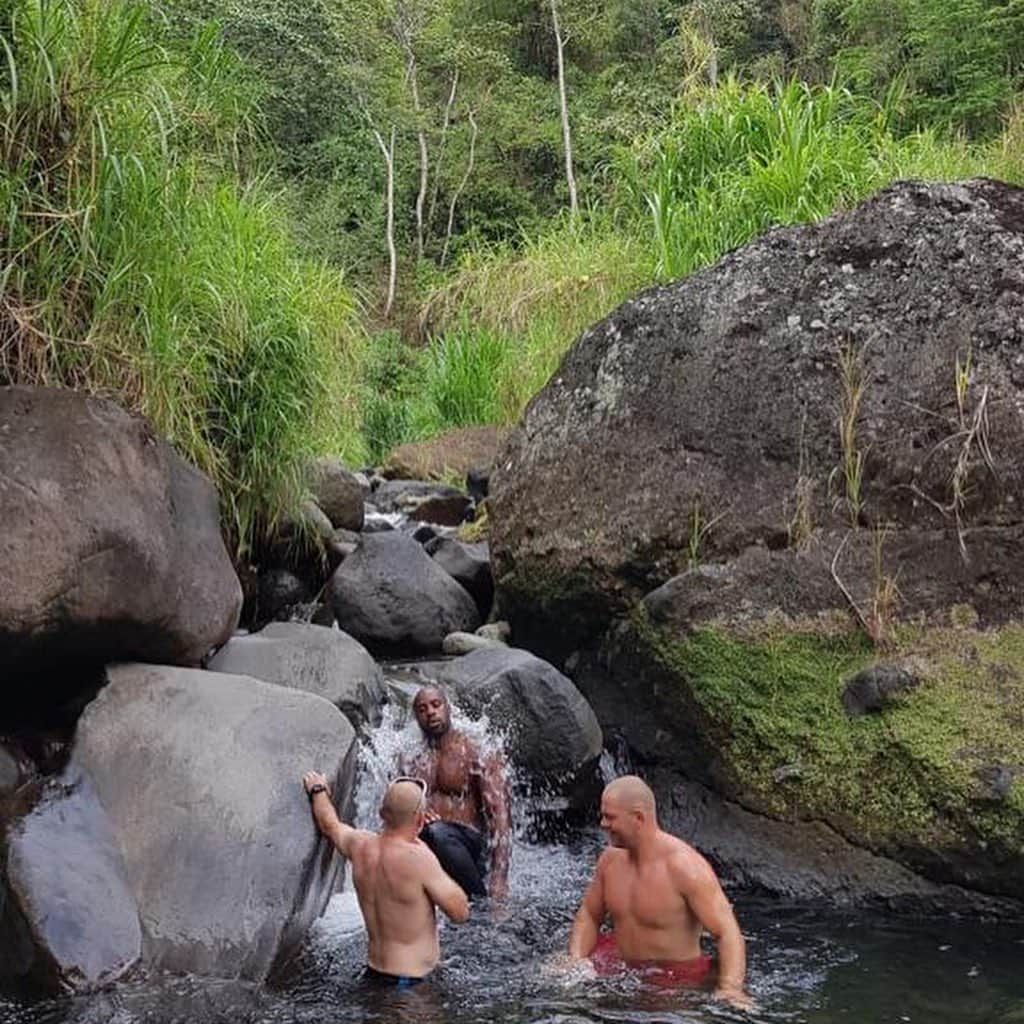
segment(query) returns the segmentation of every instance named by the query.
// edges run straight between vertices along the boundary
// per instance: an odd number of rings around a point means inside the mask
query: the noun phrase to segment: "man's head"
[[[390,784],[385,792],[380,808],[380,816],[388,828],[399,829],[410,827],[417,833],[422,827],[426,809],[426,784],[423,780],[410,777],[401,777]]]
[[[601,801],[601,828],[607,833],[610,845],[629,849],[635,847],[640,838],[658,829],[655,797],[649,786],[640,777],[629,775],[615,779],[605,787]]]
[[[450,708],[446,695],[438,686],[429,685],[421,688],[414,697],[413,710],[417,721],[422,731],[429,740],[438,740],[449,730],[451,722]]]

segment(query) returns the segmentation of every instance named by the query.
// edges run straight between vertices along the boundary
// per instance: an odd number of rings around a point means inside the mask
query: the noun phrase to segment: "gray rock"
[[[141,929],[134,897],[126,877],[125,866],[106,813],[88,781],[76,779],[65,784],[49,783],[39,802],[8,824],[2,845],[4,870],[0,871],[0,946],[5,951],[0,961],[0,976],[28,981],[50,992],[73,993],[87,992],[114,982],[138,960],[141,950]]]
[[[479,616],[471,596],[428,556],[420,545],[401,532],[364,535],[358,549],[347,558],[331,579],[330,588],[335,614],[340,627],[376,653],[394,653],[439,651],[444,637],[454,631],[473,631],[479,624]]]
[[[511,641],[511,629],[510,624],[506,621],[498,621],[491,623],[487,623],[479,627],[476,632],[478,636],[493,640],[506,645]]]
[[[294,606],[308,602],[311,597],[309,589],[303,580],[289,570],[278,568],[268,570],[260,574],[258,590],[258,616],[261,621],[285,617]]]
[[[369,484],[361,481],[336,458],[322,457],[312,462],[308,474],[308,484],[315,501],[334,527],[358,531],[362,529],[364,517],[364,500]]]
[[[878,712],[893,704],[899,694],[910,691],[919,685],[919,680],[907,670],[899,666],[881,664],[870,667],[856,674],[845,686],[841,698],[846,713],[851,716],[858,716],[873,712]]]
[[[483,620],[489,615],[494,595],[494,584],[491,571],[489,550],[486,542],[472,543],[462,542],[450,537],[436,537],[426,542],[424,549],[439,565],[472,595]]]
[[[442,653],[450,655],[463,655],[475,650],[497,647],[508,646],[500,641],[484,636],[479,635],[479,633],[454,632],[445,637],[442,646]]]
[[[251,677],[282,686],[303,690],[328,700],[342,711],[356,727],[380,724],[380,708],[385,696],[381,670],[366,649],[352,637],[338,630],[317,625],[292,622],[270,624],[258,633],[230,640],[208,664],[209,670]]]
[[[451,661],[421,664],[420,671],[425,678],[432,678],[449,689],[459,706],[472,715],[486,714],[491,724],[507,734],[507,751],[518,772],[525,773],[535,788],[566,793],[583,803],[594,794],[594,769],[603,748],[602,732],[592,708],[570,680],[551,665],[528,652],[503,646],[479,650]]]
[[[0,745],[0,796],[16,789],[22,780],[21,769],[17,759],[7,750]]]
[[[196,665],[212,647],[226,641],[237,624],[243,594],[221,537],[217,496],[206,477],[179,457],[146,422],[111,403],[63,389],[0,386],[0,561],[5,571],[0,593],[0,675],[8,685],[28,666],[36,679],[46,664],[131,658]]]
[[[717,265],[631,299],[575,341],[552,380],[531,403],[490,481],[491,550],[502,602],[519,639],[555,658],[584,645],[646,593],[692,566],[731,561],[752,546],[780,552],[850,528],[852,515],[843,480],[836,422],[844,387],[840,347],[853,354],[847,379],[860,385],[855,447],[865,456],[857,500],[865,523],[886,524],[885,566],[899,565],[900,617],[947,612],[956,603],[971,603],[984,627],[1018,614],[1017,583],[1024,573],[1024,464],[1016,455],[1024,445],[1022,347],[1024,343],[1024,189],[977,179],[959,184],[899,183],[817,224],[776,229],[724,257]],[[990,467],[975,449],[965,453],[953,377],[969,358],[971,369],[964,419],[984,413]],[[804,587],[800,614],[848,610],[838,587]],[[858,600],[870,589],[869,559],[864,568],[839,565],[840,577]],[[970,486],[954,495],[951,480],[963,454]],[[824,576],[838,545],[828,536]],[[963,529],[968,558],[961,557],[958,525]]]
[[[401,512],[408,514],[427,499],[465,497],[462,492],[453,486],[427,481],[405,480],[385,480],[373,491],[372,502],[375,508],[383,513]]]
[[[151,665],[125,664],[107,668],[108,684],[79,720],[70,766],[90,779],[113,825],[143,927],[143,958],[150,965],[175,972],[260,981],[292,955],[340,880],[341,862],[317,834],[301,784],[302,771],[316,767],[333,780],[336,804],[349,803],[354,772],[353,727],[331,703],[313,695],[239,676]]]

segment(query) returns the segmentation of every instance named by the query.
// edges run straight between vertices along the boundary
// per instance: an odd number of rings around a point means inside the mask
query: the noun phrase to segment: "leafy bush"
[[[189,459],[211,475],[221,494],[225,525],[239,557],[258,544],[267,528],[296,503],[301,466],[312,452],[330,450],[356,457],[361,449],[354,388],[361,353],[351,297],[336,272],[295,259],[276,205],[258,181],[240,188],[235,172],[251,106],[244,77],[210,32],[201,33],[185,53],[165,50],[144,6],[131,0],[14,0],[1,94],[0,202],[5,230],[0,266],[0,382],[71,386],[108,396],[147,415]]]

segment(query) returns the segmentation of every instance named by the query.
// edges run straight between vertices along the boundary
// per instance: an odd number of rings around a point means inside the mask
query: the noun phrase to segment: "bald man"
[[[589,958],[600,975],[625,967],[641,968],[656,985],[709,986],[714,976],[712,959],[701,954],[701,929],[709,931],[716,941],[719,958],[715,994],[736,1006],[747,1007],[751,1004],[743,989],[746,970],[745,943],[730,905],[711,866],[694,848],[659,828],[654,794],[644,781],[633,775],[611,781],[602,794],[600,824],[611,844],[600,854],[595,872],[573,924],[569,947],[570,958],[578,963]],[[606,917],[611,918],[612,932],[601,936],[600,929]]]
[[[375,983],[405,987],[423,981],[434,968],[440,956],[435,907],[456,923],[464,923],[470,914],[467,895],[444,871],[433,852],[417,837],[426,819],[426,786],[417,779],[396,780],[388,786],[379,809],[383,827],[379,834],[354,828],[342,822],[334,810],[325,776],[312,770],[302,777],[318,829],[351,864],[353,881],[368,934],[366,978]]]

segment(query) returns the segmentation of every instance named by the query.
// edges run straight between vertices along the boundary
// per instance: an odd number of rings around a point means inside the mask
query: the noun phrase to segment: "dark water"
[[[400,992],[369,990],[358,979],[365,951],[358,912],[351,894],[336,896],[292,974],[279,988],[261,990],[236,983],[154,976],[132,980],[97,996],[28,1005],[0,1001],[0,1020],[6,1024],[229,1024],[303,1024],[307,1022],[414,1022],[421,1024],[470,1024],[497,1021],[521,1024],[569,1024],[626,1022],[696,1024],[742,1020],[820,1024],[875,1022],[944,1024],[1024,1024],[1024,927],[990,927],[951,920],[917,923],[862,914],[847,916],[733,893],[736,909],[748,941],[749,987],[760,1006],[747,1016],[712,1002],[705,995],[646,990],[638,977],[571,983],[544,973],[549,956],[565,949],[571,918],[601,842],[598,835],[583,835],[569,845],[516,845],[508,916],[496,919],[487,907],[476,907],[471,924],[443,927],[444,962],[435,983]]]

